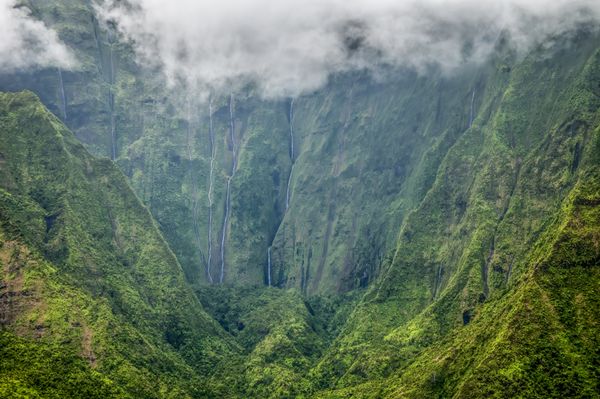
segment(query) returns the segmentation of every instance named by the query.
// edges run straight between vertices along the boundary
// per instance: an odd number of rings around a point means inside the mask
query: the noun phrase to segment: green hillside
[[[97,373],[103,373],[107,391],[113,385],[135,396],[158,397],[205,396],[204,385],[196,376],[209,374],[224,357],[235,354],[238,348],[203,310],[193,292],[186,284],[179,264],[159,232],[150,214],[137,198],[120,172],[109,160],[99,160],[90,156],[58,119],[48,112],[32,92],[0,95],[0,153],[2,265],[2,325],[10,334],[3,335],[7,357],[22,353],[37,378],[27,378],[3,363],[2,373],[24,389],[44,392],[47,384],[54,384],[56,369],[43,353],[49,353],[73,369],[73,376],[55,383],[69,389],[81,379],[82,365],[72,360],[75,353],[85,361],[87,377],[98,379]],[[15,339],[15,335],[23,337],[26,341]],[[22,367],[19,363],[13,360],[15,367]],[[40,363],[34,360],[41,357],[44,361]]]
[[[0,398],[104,397],[157,398],[593,398],[600,397],[600,301],[600,50],[598,30],[587,25],[521,53],[499,36],[490,57],[451,73],[433,68],[418,72],[384,67],[379,76],[362,70],[333,74],[323,88],[296,98],[263,99],[255,87],[203,97],[185,88],[167,86],[162,74],[137,64],[133,46],[97,19],[92,2],[81,0],[49,1],[25,0],[34,17],[46,22],[73,50],[81,65],[69,72],[51,68],[0,74]]]

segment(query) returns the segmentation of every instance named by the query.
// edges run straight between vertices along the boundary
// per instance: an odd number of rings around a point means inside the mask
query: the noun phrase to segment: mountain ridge
[[[598,344],[600,224],[600,54],[597,31],[584,27],[520,55],[501,37],[490,59],[450,75],[435,71],[391,71],[384,81],[359,71],[334,75],[322,89],[293,99],[263,100],[251,89],[203,102],[187,93],[171,93],[159,76],[135,64],[133,49],[99,25],[88,2],[43,2],[29,1],[35,16],[51,24],[82,59],[82,70],[25,72],[0,76],[0,91],[31,89],[34,93],[0,94],[0,261],[4,271],[0,288],[3,346],[10,365],[0,369],[0,393],[19,388],[21,397],[75,394],[72,381],[100,388],[103,396],[160,397],[380,398],[385,397],[598,397]],[[54,385],[52,372],[43,372],[40,359],[49,356],[67,365],[68,377]],[[29,384],[22,375],[38,375],[40,385]],[[224,284],[216,283],[223,264]]]

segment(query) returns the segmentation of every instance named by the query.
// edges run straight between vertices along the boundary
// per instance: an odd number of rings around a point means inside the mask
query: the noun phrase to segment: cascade
[[[289,207],[290,199],[290,190],[293,174],[295,163],[294,137],[293,120],[293,110],[294,100],[293,97],[290,101],[289,112],[289,131],[290,141],[289,152],[291,163],[290,171],[288,176],[286,188],[285,213],[279,224],[278,229],[282,222]],[[268,275],[269,287],[271,284],[271,249],[273,244],[274,236],[268,249]]]
[[[115,82],[115,77],[114,58],[113,47],[114,43],[112,31],[111,32],[110,27],[107,32],[107,39],[109,51],[109,60],[108,83],[112,86]]]
[[[111,145],[112,150],[111,153],[111,159],[114,161],[116,158],[116,124],[114,112],[114,95],[109,88],[110,118]]]
[[[269,246],[268,249],[268,270],[267,268],[268,274],[267,272],[268,278],[268,286],[271,286],[271,248],[273,247]]]
[[[225,257],[224,259],[225,253],[225,242],[227,226],[228,221],[229,217],[230,205],[230,196],[231,176],[227,178],[226,197],[225,212],[223,226],[222,230],[221,245],[221,267],[219,283],[223,284],[225,261],[224,263]]]
[[[115,104],[114,86],[115,80],[115,71],[114,62],[112,32],[109,30],[107,34],[107,38],[109,51],[109,69],[108,73],[109,93],[109,102],[110,122],[111,144],[111,159],[114,161],[116,158],[117,153],[116,148],[116,121],[114,112]]]
[[[193,230],[196,244],[201,253],[201,240],[198,219],[198,204],[196,180],[193,172],[192,161],[193,163],[192,150],[192,143],[193,129],[191,116],[192,112],[191,113],[192,106],[188,100],[187,123],[187,154],[190,167],[189,171],[191,182],[192,215]]]
[[[486,261],[482,265],[482,278],[483,292],[486,298],[489,296],[489,287],[488,283],[489,269],[495,253],[496,247],[496,239],[499,227],[503,221],[508,211],[515,191],[518,183],[521,170],[521,161],[519,157],[515,161],[515,170],[512,185],[505,204],[500,214],[496,224],[492,238],[490,250]],[[506,279],[506,284],[512,270],[512,265],[513,259],[511,261]]]
[[[212,116],[212,99],[209,99],[209,126],[210,158],[209,187],[207,196],[208,196],[209,213],[208,222],[208,253],[207,270],[206,270],[209,281],[212,285],[213,279],[211,274],[212,252],[212,227],[213,197],[212,199],[213,191],[213,184],[214,162],[215,157],[214,146],[214,136]]]
[[[286,193],[286,201],[285,210],[289,209],[290,191],[290,187],[295,163],[294,144],[293,116],[293,111],[294,99],[291,99],[290,103],[289,112],[289,123],[290,145],[290,154],[291,164],[290,171],[287,182]]]
[[[323,244],[320,259],[314,275],[313,283],[312,281],[313,287],[317,287],[322,275],[329,251],[329,243],[333,228],[333,224],[336,212],[338,191],[338,183],[341,165],[343,160],[346,142],[346,133],[350,122],[349,115],[346,115],[344,124],[341,129],[340,134],[340,141],[338,147],[336,158],[334,162],[332,171],[333,181],[329,202],[327,217],[327,222],[324,239],[322,240]],[[353,96],[354,87],[351,87],[348,97],[350,100]]]
[[[67,105],[65,92],[64,83],[62,72],[61,68],[58,68],[58,72],[59,84],[61,98],[62,102],[62,106],[63,118],[66,122],[67,118]]]
[[[438,293],[441,283],[442,272],[443,270],[442,265],[440,265],[437,272],[436,277],[434,288],[433,299],[437,298]]]
[[[290,171],[287,182],[286,195],[286,201],[285,210],[287,211],[288,207],[289,209],[290,192],[290,188],[292,176],[293,176],[294,164],[292,163],[290,170]]]
[[[469,128],[473,126],[472,125],[474,120],[474,106],[475,94],[475,90],[473,90],[472,95],[470,111]]]
[[[289,121],[290,143],[290,157],[293,164],[295,155],[294,152],[294,140],[293,119],[293,111],[294,99],[292,98],[290,102],[289,115]]]
[[[237,166],[237,152],[235,138],[234,112],[234,98],[232,93],[230,96],[229,108],[230,116],[230,129],[232,148],[232,167],[231,176],[232,178],[235,174]]]
[[[231,198],[231,181],[235,175],[235,173],[237,166],[237,156],[235,138],[234,106],[234,97],[231,93],[229,102],[230,124],[230,130],[232,149],[232,167],[230,175],[227,179],[225,210],[221,241],[221,260],[220,283],[223,284],[225,264],[225,242],[229,217],[230,216]]]

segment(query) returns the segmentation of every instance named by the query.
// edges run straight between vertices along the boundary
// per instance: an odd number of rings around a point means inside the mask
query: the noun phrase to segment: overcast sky
[[[97,12],[100,20],[114,20],[122,37],[132,42],[142,65],[159,66],[169,84],[183,85],[202,92],[228,92],[249,84],[255,85],[263,97],[294,96],[314,90],[323,85],[331,74],[360,68],[375,69],[382,65],[414,68],[422,71],[433,65],[449,72],[469,62],[479,62],[487,57],[501,32],[507,32],[514,47],[523,52],[555,35],[571,31],[583,23],[600,21],[600,0],[292,0],[129,0],[126,7],[124,1],[98,0]],[[58,39],[56,33],[28,16],[25,9],[14,9],[14,0],[0,0],[0,70],[53,66],[67,67],[74,65],[67,49]]]

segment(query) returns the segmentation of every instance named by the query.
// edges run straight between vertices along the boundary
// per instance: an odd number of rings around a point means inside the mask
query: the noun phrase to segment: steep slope
[[[299,143],[292,184],[292,203],[275,238],[273,249],[273,273],[277,284],[296,287],[307,295],[341,292],[367,286],[377,276],[384,257],[394,247],[398,229],[407,213],[418,204],[433,182],[433,174],[447,149],[468,126],[473,92],[488,73],[486,66],[481,69],[447,79],[437,72],[428,77],[410,73],[401,73],[383,85],[362,74],[339,77],[323,90],[295,101],[294,125]]]
[[[565,348],[563,344],[582,340],[591,346],[599,333],[591,315],[598,313],[597,303],[588,295],[598,287],[595,209],[580,208],[588,214],[585,226],[569,208],[580,191],[593,193],[597,191],[600,57],[593,38],[582,34],[576,54],[567,46],[539,50],[522,61],[498,64],[499,77],[488,82],[480,116],[448,152],[438,171],[435,182],[419,206],[405,221],[394,256],[377,283],[372,285],[329,352],[314,371],[317,389],[328,387],[342,388],[395,375],[409,366],[407,374],[420,381],[420,389],[404,382],[396,392],[392,387],[387,393],[393,396],[426,397],[432,395],[485,397],[489,394],[500,394],[500,386],[490,387],[489,393],[481,386],[470,393],[459,389],[461,382],[470,380],[460,373],[470,373],[488,357],[495,357],[497,342],[515,336],[510,356],[522,353],[524,366],[536,371],[541,396],[558,396],[561,390],[552,384],[568,379],[568,366],[562,366],[567,374],[555,375],[550,363],[536,370],[534,343],[544,353],[542,362],[552,362],[552,352],[562,353],[566,364],[581,348]],[[556,235],[557,219],[567,223],[581,223],[582,231],[571,231],[578,246],[568,255],[546,243],[547,237]],[[582,369],[580,385],[573,389],[580,396],[594,389],[594,374],[589,372],[598,356],[591,356],[574,368]],[[562,326],[543,316],[550,308],[559,306],[553,315],[559,320],[573,313],[585,312],[588,318],[582,321],[591,335],[574,325]],[[538,270],[541,257],[555,258],[558,263],[568,261],[575,254],[587,268]],[[532,382],[523,374],[513,387],[517,394],[532,396]],[[372,382],[369,388],[357,388],[360,395],[377,397],[383,382]],[[565,337],[562,341],[544,339],[551,330]],[[461,368],[438,371],[438,364],[461,364]],[[527,341],[524,328],[531,334],[541,334],[539,340]],[[540,302],[540,294],[552,299]],[[591,279],[581,286],[585,274]],[[480,318],[479,327],[469,326]],[[458,350],[469,346],[474,352]],[[531,321],[524,312],[531,309]],[[503,380],[495,373],[496,384]]]
[[[54,350],[78,382],[88,377],[102,385],[106,395],[177,397],[187,394],[250,397],[481,397],[511,395],[553,397],[563,393],[592,398],[597,391],[598,341],[597,320],[598,260],[597,231],[599,66],[598,35],[583,30],[540,47],[525,57],[515,55],[502,38],[491,60],[451,75],[392,71],[383,84],[362,73],[335,75],[323,89],[299,98],[265,102],[248,91],[206,99],[167,90],[159,75],[136,66],[131,48],[95,20],[90,1],[70,0],[60,2],[28,0],[36,16],[49,23],[75,50],[83,66],[77,71],[44,70],[0,77],[0,89],[32,89],[93,153],[114,159],[147,209],[143,208],[109,160],[92,160],[56,120],[46,112],[27,112],[29,100],[5,98],[7,135],[19,131],[26,141],[2,140],[3,235],[6,278],[4,301],[9,358],[22,346],[32,360]],[[4,373],[18,389],[36,391],[20,378],[17,364]],[[203,311],[181,278],[183,274],[206,309],[226,328],[224,333]],[[38,125],[51,126],[59,133],[32,137]],[[55,388],[67,392],[72,386],[68,378]],[[183,269],[183,273],[157,230],[161,231]],[[37,123],[39,113],[52,123]],[[205,289],[205,282],[224,286]],[[52,344],[67,342],[66,350]]]
[[[598,172],[600,133],[596,128],[592,146],[595,155],[594,168],[580,174],[578,181],[565,200],[544,234],[537,242],[527,260],[528,270],[507,292],[478,308],[472,322],[431,343],[408,367],[392,374],[385,379],[379,379],[351,388],[338,390],[317,396],[334,398],[353,397],[451,397],[470,398],[493,397],[597,397],[600,387],[598,383],[598,351],[599,339],[597,317],[600,307],[596,293],[600,287],[599,279],[600,249],[598,242],[600,235],[600,214],[599,210],[600,176]],[[385,339],[392,340],[396,338],[390,335]]]
[[[32,93],[0,94],[0,197],[2,288],[1,315],[3,330],[9,331],[9,351],[17,352],[24,344],[24,358],[40,356],[37,351],[55,350],[67,356],[80,355],[85,361],[88,375],[104,375],[124,391],[138,397],[204,397],[209,394],[203,382],[221,360],[237,350],[219,326],[203,310],[191,289],[187,286],[178,262],[158,231],[148,211],[138,200],[119,171],[109,160],[92,158],[55,116],[49,113]],[[45,378],[20,381],[28,389],[45,391]],[[31,360],[31,366],[43,373],[44,364]],[[25,338],[24,342],[11,337],[16,335]],[[10,376],[12,371],[3,367],[2,371]]]
[[[57,30],[62,40],[71,45],[82,65],[77,71],[48,70],[0,77],[0,90],[31,89],[68,126],[92,153],[115,158],[141,200],[147,205],[191,282],[219,282],[222,268],[225,283],[240,286],[269,285],[297,288],[309,295],[338,292],[366,286],[377,275],[384,256],[394,247],[398,228],[407,212],[418,204],[431,185],[438,165],[448,148],[467,127],[480,108],[481,86],[490,72],[487,65],[448,79],[438,74],[423,77],[412,73],[391,74],[389,81],[381,84],[362,73],[337,76],[324,88],[311,95],[277,101],[262,101],[250,90],[209,99],[198,98],[183,87],[174,92],[166,88],[160,74],[136,66],[132,49],[96,20],[90,3],[80,0],[55,2],[28,0],[35,15]],[[268,272],[268,248],[271,247],[271,273]],[[234,148],[237,168],[232,171]],[[228,198],[227,185],[233,171]]]

